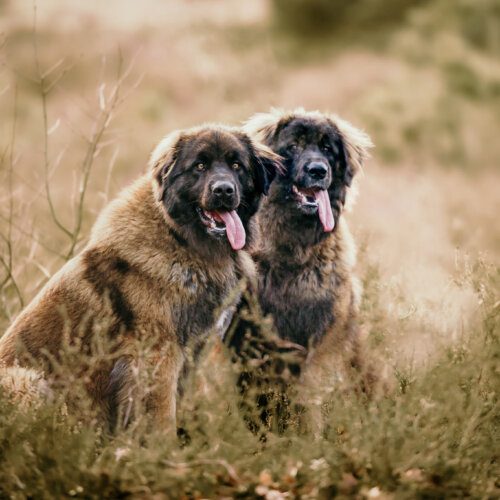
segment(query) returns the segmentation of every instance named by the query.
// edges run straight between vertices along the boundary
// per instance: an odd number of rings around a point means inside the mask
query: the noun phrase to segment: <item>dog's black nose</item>
[[[231,182],[225,181],[218,181],[213,184],[211,188],[214,195],[219,198],[231,198],[233,195],[235,190],[234,186]]]
[[[326,176],[328,171],[326,166],[324,164],[320,163],[310,163],[306,168],[306,173],[310,176],[315,179],[324,179]]]

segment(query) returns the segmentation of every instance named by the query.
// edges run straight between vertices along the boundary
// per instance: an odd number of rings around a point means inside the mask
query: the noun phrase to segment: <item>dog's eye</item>
[[[242,165],[238,162],[234,162],[232,165],[232,167],[234,170],[238,170],[241,166]]]
[[[205,169],[206,167],[204,163],[200,163],[196,164],[195,168],[200,171],[206,170]]]
[[[297,149],[297,144],[291,144],[289,148],[291,151],[295,152]]]
[[[327,145],[325,145],[322,147],[322,151],[326,153],[330,153],[332,150],[331,146]]]

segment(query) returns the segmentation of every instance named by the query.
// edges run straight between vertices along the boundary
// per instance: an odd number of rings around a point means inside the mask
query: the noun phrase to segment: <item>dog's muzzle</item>
[[[298,175],[294,180],[290,193],[291,198],[295,200],[300,211],[306,214],[313,215],[317,213],[325,232],[329,232],[333,230],[335,223],[331,206],[328,190],[331,180],[331,175],[329,165],[322,158],[308,158],[304,163],[302,167],[298,169]]]
[[[216,180],[211,183],[208,188],[208,195],[206,198],[206,208],[210,210],[221,209],[230,211],[236,209],[239,204],[239,196],[235,184],[229,180]]]
[[[237,211],[239,204],[239,194],[234,183],[226,179],[219,179],[209,183],[207,191],[207,195],[203,204],[204,206],[197,209],[201,221],[209,235],[218,238],[222,238],[226,237],[234,250],[241,249],[245,245],[246,239],[246,235],[244,227]]]

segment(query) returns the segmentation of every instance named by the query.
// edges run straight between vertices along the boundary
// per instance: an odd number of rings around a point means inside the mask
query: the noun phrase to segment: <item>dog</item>
[[[274,333],[288,345],[278,346],[275,340],[263,334],[263,327],[248,319],[248,300],[243,306],[246,310],[229,329],[227,342],[241,358],[260,357],[264,368],[274,364],[273,371],[246,369],[240,379],[240,384],[263,386],[262,378],[276,381],[285,371],[284,363],[270,362],[273,349],[275,358],[279,358],[281,352],[292,349],[297,354],[286,371],[287,377],[278,393],[292,381],[302,380],[303,393],[324,383],[329,387],[345,383],[347,374],[361,380],[362,391],[369,391],[375,379],[363,365],[356,319],[360,302],[361,288],[354,274],[356,248],[343,215],[355,175],[359,172],[372,144],[368,135],[336,116],[300,110],[288,112],[273,110],[269,113],[258,114],[249,119],[244,128],[253,138],[268,146],[283,158],[285,171],[272,182],[269,197],[263,201],[257,217],[261,236],[260,245],[252,254],[256,264],[258,277],[257,296],[262,314],[273,317]],[[270,420],[265,408],[270,399],[258,395],[258,404],[262,407],[261,420]],[[265,356],[256,355],[256,342],[266,352]],[[253,345],[251,354],[245,351],[249,345]],[[249,365],[256,367],[255,358]]]
[[[201,343],[215,325],[215,313],[238,285],[240,279],[254,274],[253,264],[247,252],[254,239],[254,225],[251,220],[279,167],[279,157],[268,148],[256,142],[240,129],[211,124],[172,133],[163,140],[152,153],[147,171],[105,208],[96,221],[87,246],[53,276],[36,297],[17,318],[0,340],[0,362],[7,366],[28,366],[35,361],[43,364],[46,371],[51,372],[52,364],[46,360],[59,360],[65,341],[79,346],[82,353],[88,353],[94,338],[110,338],[119,345],[119,354],[92,368],[86,388],[99,415],[113,428],[127,403],[134,395],[133,374],[137,367],[137,346],[153,341],[150,363],[154,366],[155,389],[147,400],[147,408],[157,424],[165,427],[175,421],[177,383],[189,343]]]

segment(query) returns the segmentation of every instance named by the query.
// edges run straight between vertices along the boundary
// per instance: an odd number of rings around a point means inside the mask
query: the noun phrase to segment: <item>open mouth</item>
[[[319,217],[325,232],[329,232],[333,230],[335,226],[335,222],[332,211],[330,200],[327,189],[311,188],[299,188],[293,184],[291,193],[293,198],[299,203],[299,208],[306,213],[311,214],[318,212]]]
[[[313,209],[314,213],[318,208],[318,202],[316,198],[316,193],[320,191],[318,188],[298,188],[295,184],[292,187],[292,197],[296,200],[300,202],[305,208],[307,207]]]
[[[240,218],[235,210],[229,212],[227,211],[209,211],[199,207],[197,209],[201,222],[207,227],[207,231],[212,237],[220,238],[227,237],[233,249],[238,250],[244,247],[246,240],[246,233]]]

